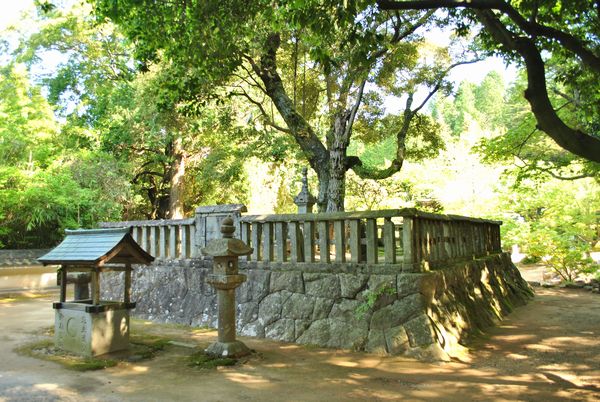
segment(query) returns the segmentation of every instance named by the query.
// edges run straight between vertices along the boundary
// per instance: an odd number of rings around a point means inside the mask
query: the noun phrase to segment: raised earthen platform
[[[381,266],[328,264],[321,269],[301,270],[297,269],[259,268],[240,269],[249,278],[237,291],[237,327],[241,335],[326,347],[358,350],[381,354],[408,355],[427,360],[446,360],[451,356],[461,354],[463,341],[493,324],[512,310],[514,306],[525,304],[533,293],[505,252],[483,258],[458,263],[425,273],[396,273]],[[148,267],[140,267],[134,270],[132,299],[138,302],[134,316],[164,322],[187,324],[197,326],[216,326],[217,312],[215,291],[204,282],[211,270],[210,261],[196,259],[157,262]],[[105,278],[105,297],[121,293],[121,281],[116,274]]]

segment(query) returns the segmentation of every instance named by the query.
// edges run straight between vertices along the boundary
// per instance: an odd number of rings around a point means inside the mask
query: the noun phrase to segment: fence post
[[[333,222],[334,227],[334,231],[335,253],[335,262],[345,262],[345,250],[346,246],[345,233],[345,220],[337,220]]]
[[[303,225],[304,233],[303,231],[304,241],[304,257],[305,262],[311,262],[309,263],[315,262],[315,227],[314,222],[310,221],[304,221]]]
[[[292,263],[300,262],[304,262],[303,244],[302,237],[302,233],[300,229],[300,222],[294,221],[290,221],[288,227],[289,236],[290,242],[290,259]]]
[[[376,264],[378,261],[378,244],[377,227],[377,223],[375,219],[366,219],[366,245],[367,263]]]
[[[384,249],[385,263],[392,264],[396,263],[396,255],[395,232],[395,226],[391,219],[392,218],[385,218],[384,223],[383,231],[384,243]]]
[[[361,245],[360,222],[358,219],[350,219],[349,222],[349,245],[351,258],[351,262],[356,263],[361,262],[363,257],[361,254]]]
[[[420,272],[422,269],[420,262],[418,250],[417,233],[418,229],[417,224],[417,219],[414,217],[407,217],[406,215],[403,219],[403,249],[404,255],[402,268],[403,272]]]
[[[166,237],[166,226],[164,225],[160,225],[159,228],[159,258],[164,260],[165,259],[167,254],[166,249],[167,242]]]
[[[318,221],[317,224],[319,239],[319,247],[320,263],[330,263],[329,236],[329,226],[328,221]]]
[[[285,222],[275,222],[275,260],[278,262],[287,262],[287,226]]]
[[[156,245],[157,241],[156,236],[157,229],[156,226],[149,226],[150,234],[150,244],[149,253],[153,256],[157,255],[156,254]]]

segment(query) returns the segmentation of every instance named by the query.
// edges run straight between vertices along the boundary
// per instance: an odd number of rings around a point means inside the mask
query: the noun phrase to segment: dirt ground
[[[16,355],[14,348],[40,337],[41,329],[52,325],[51,297],[0,302],[0,401],[323,401],[354,400],[377,401],[393,400],[478,401],[551,401],[555,400],[600,401],[600,296],[577,290],[536,288],[537,297],[526,306],[521,307],[471,346],[470,361],[430,364],[405,358],[376,356],[362,353],[311,348],[271,341],[242,338],[257,353],[242,365],[208,370],[188,367],[183,359],[190,349],[172,345],[152,360],[138,363],[123,363],[108,369],[84,373],[69,371],[54,363]],[[214,332],[199,332],[183,327],[164,327],[144,323],[136,325],[146,331],[156,331],[190,343],[207,344],[217,336]]]

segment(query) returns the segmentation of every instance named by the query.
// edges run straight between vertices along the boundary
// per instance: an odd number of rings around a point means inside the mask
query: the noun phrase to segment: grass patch
[[[157,353],[164,350],[169,343],[169,339],[155,335],[141,334],[137,333],[133,335],[130,335],[130,341],[131,347],[129,360],[145,360],[153,358]]]
[[[57,363],[68,369],[76,371],[86,371],[97,370],[115,366],[121,362],[137,362],[152,359],[159,352],[164,350],[169,343],[169,339],[154,335],[140,334],[130,335],[130,346],[129,350],[121,351],[106,355],[103,357],[84,357],[56,348],[52,339],[45,339],[26,344],[14,350],[21,355],[41,359]],[[44,328],[42,335],[52,335],[54,331],[53,327],[49,328]]]
[[[86,371],[103,369],[108,367],[112,367],[118,364],[118,360],[114,359],[89,358],[76,355],[55,348],[53,340],[42,340],[18,347],[15,351],[22,355],[50,361],[57,363],[68,369],[76,371]]]
[[[233,358],[225,357],[217,357],[206,354],[203,350],[199,350],[188,357],[188,366],[195,367],[205,369],[213,369],[220,366],[232,366],[237,364],[238,360]]]
[[[16,298],[12,298],[6,297],[8,298],[0,298],[0,304],[6,304],[11,303],[17,301],[17,299]]]
[[[308,350],[316,350],[323,349],[323,346],[321,346],[317,344],[307,343],[309,344],[302,344],[300,345],[303,349]]]

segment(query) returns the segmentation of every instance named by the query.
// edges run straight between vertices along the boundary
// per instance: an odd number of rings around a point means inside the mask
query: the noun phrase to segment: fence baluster
[[[328,263],[330,262],[329,237],[329,223],[326,221],[318,221],[319,248],[320,262],[323,263],[323,262]]]
[[[315,228],[313,222],[309,221],[305,221],[303,224],[304,231],[303,236],[304,234],[304,244],[305,262],[315,262],[316,247],[315,242]]]
[[[367,263],[376,264],[378,261],[378,249],[377,224],[375,219],[367,219],[366,224],[366,245]]]
[[[263,253],[262,257],[263,261],[273,261],[273,243],[272,224],[269,222],[264,222],[262,226],[263,226],[263,231],[262,235],[263,239]]]
[[[396,251],[395,226],[391,219],[392,218],[385,218],[384,223],[383,232],[384,246],[384,250],[385,262],[388,264],[396,264]]]
[[[262,225],[258,222],[254,222],[251,224],[252,228],[252,232],[251,234],[252,238],[252,242],[253,252],[251,256],[253,261],[258,261],[262,260],[261,242],[262,232]]]
[[[345,262],[346,258],[345,253],[345,246],[346,242],[345,235],[345,222],[342,220],[334,221],[334,233],[335,255],[335,262]]]
[[[290,242],[290,261],[294,263],[303,262],[304,258],[302,246],[303,245],[302,238],[302,234],[300,228],[300,222],[293,221],[288,223],[288,230]]]
[[[277,262],[283,262],[287,261],[287,249],[286,222],[275,222],[275,256]]]

